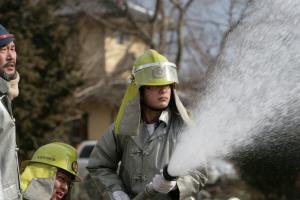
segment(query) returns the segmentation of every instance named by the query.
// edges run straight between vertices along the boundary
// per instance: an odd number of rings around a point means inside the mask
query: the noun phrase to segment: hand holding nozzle
[[[170,181],[165,179],[163,175],[161,174],[156,174],[153,179],[151,184],[152,184],[153,189],[160,193],[166,194],[168,193],[176,187],[176,180],[172,180]]]
[[[114,199],[117,200],[130,200],[129,196],[124,192],[122,191],[116,191],[112,193]]]
[[[153,189],[157,191],[158,192],[166,194],[168,193],[176,187],[176,181],[177,177],[173,176],[171,176],[168,172],[168,165],[165,165],[162,171],[162,174],[156,174],[153,179],[152,181],[152,185]]]
[[[150,182],[147,186],[146,184],[145,190],[139,193],[133,200],[144,200],[157,194],[158,192],[166,194],[177,187],[176,181],[177,177],[172,176],[167,172],[168,165],[166,165],[163,169],[162,174],[156,174],[153,178],[152,182]]]
[[[169,174],[168,169],[168,164],[164,166],[162,173],[164,178],[169,181],[175,181],[178,177],[177,176],[173,176]]]

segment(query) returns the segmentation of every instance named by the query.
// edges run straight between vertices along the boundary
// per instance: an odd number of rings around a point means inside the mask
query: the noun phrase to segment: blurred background
[[[17,132],[20,160],[28,159],[39,146],[57,140],[69,143],[79,150],[79,159],[80,175],[84,181],[74,188],[74,199],[98,199],[91,181],[84,168],[91,150],[96,141],[113,121],[130,77],[132,63],[138,55],[148,48],[153,48],[165,55],[178,66],[180,83],[177,88],[184,103],[190,110],[194,109],[218,58],[222,53],[228,34],[233,31],[252,9],[252,0],[158,0],[148,1],[125,0],[0,0],[0,23],[16,36],[16,44],[18,56],[17,67],[21,77],[20,86],[20,95],[14,102],[13,107],[17,124]],[[260,147],[249,151],[242,149],[235,155],[244,155],[221,160],[211,161],[209,167],[209,181],[204,191],[199,194],[199,199],[254,199],[299,199],[300,177],[298,170],[298,156],[287,159],[290,155],[285,148],[290,141],[285,140],[270,144],[269,140],[258,140]],[[299,130],[299,126],[288,131],[295,136],[293,152],[297,152]],[[285,154],[273,154],[284,150]]]

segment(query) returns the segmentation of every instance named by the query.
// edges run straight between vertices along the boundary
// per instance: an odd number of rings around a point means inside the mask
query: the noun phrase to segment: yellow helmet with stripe
[[[68,172],[74,176],[75,180],[76,181],[80,181],[80,179],[77,174],[78,167],[77,160],[77,152],[75,148],[68,144],[59,142],[54,142],[42,146],[38,149],[37,149],[32,158],[32,159],[21,164],[27,165],[30,163],[41,163],[56,167],[60,169],[62,169]]]
[[[176,66],[175,64],[168,61],[167,58],[160,54],[156,51],[151,49],[145,51],[142,55],[137,58],[133,66],[132,72],[135,82],[136,83],[138,87],[145,85],[163,85],[175,83],[178,83],[178,79]]]

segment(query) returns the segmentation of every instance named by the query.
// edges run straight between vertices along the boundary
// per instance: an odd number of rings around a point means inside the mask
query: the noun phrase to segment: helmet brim
[[[136,84],[140,86],[147,85],[165,85],[174,83],[178,83],[178,79],[177,72],[175,65],[171,63],[167,62],[161,62],[157,63],[153,63],[142,66],[141,66],[134,71],[133,70],[134,77]]]
[[[81,182],[81,178],[77,175],[78,174],[72,173],[62,168],[52,165],[48,163],[38,162],[30,160],[26,160],[21,163],[21,167],[22,171],[24,170],[26,166],[27,166],[31,163],[40,163],[51,166],[55,167],[64,171],[68,173],[69,174],[70,174],[74,177],[74,181],[77,182]]]
[[[7,45],[11,42],[15,40],[15,38],[11,37],[9,38],[5,38],[0,40],[0,47],[6,46]]]

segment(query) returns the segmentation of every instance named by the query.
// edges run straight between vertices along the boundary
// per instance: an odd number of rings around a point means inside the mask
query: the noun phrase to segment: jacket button
[[[149,152],[146,150],[144,150],[143,153],[143,155],[149,155]]]
[[[148,176],[144,175],[141,177],[143,182],[148,181]]]
[[[137,182],[141,181],[141,176],[135,175],[137,176],[134,176],[132,177],[133,181]]]

